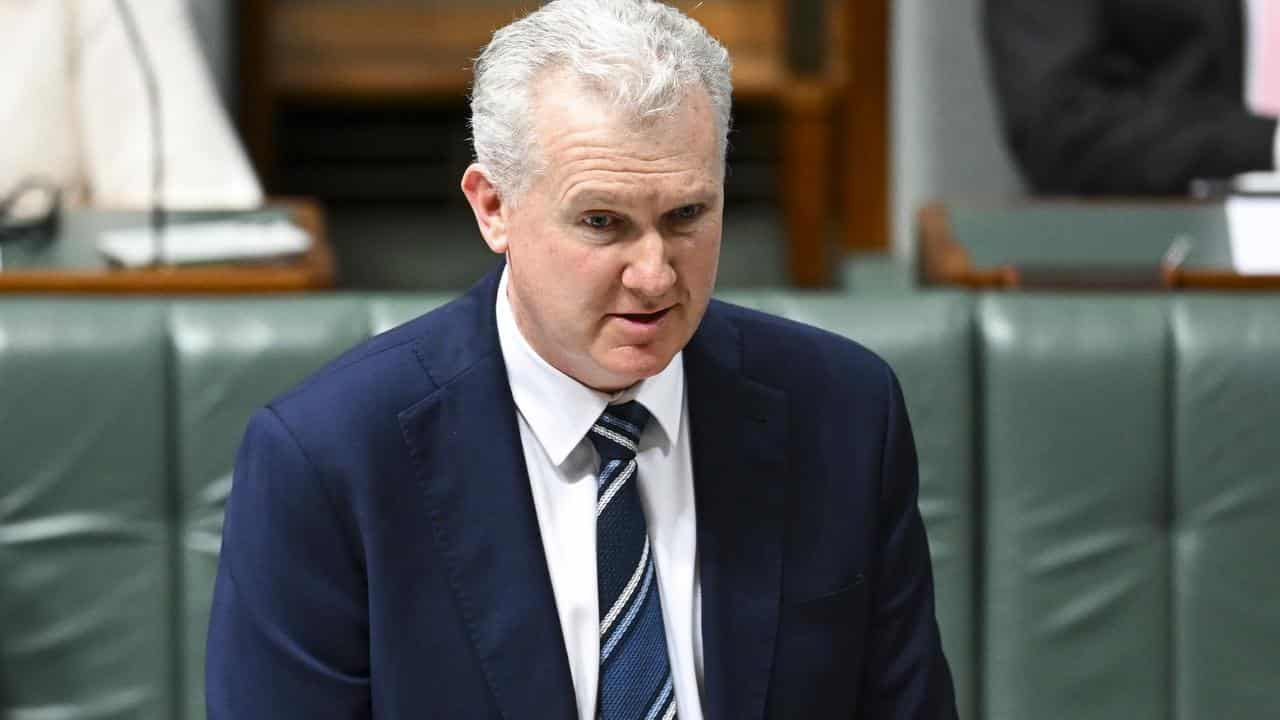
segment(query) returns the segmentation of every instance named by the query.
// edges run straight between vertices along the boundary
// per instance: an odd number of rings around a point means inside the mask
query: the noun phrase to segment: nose
[[[650,230],[636,241],[634,252],[623,272],[622,278],[623,286],[645,297],[660,298],[668,293],[676,283],[676,272],[670,261],[667,244],[659,232]]]

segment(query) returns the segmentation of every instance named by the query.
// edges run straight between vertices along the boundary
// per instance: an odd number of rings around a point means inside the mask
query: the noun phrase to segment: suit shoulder
[[[389,411],[394,414],[429,394],[437,388],[431,369],[440,356],[457,348],[465,297],[457,299],[357,344],[274,399],[270,404],[287,421],[297,417],[308,418],[319,412],[330,412],[346,416]]]

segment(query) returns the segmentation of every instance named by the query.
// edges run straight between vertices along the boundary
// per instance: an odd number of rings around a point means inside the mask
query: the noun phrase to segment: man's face
[[[711,105],[702,89],[692,92],[673,116],[642,125],[619,117],[570,81],[555,78],[541,84],[533,122],[544,171],[532,183],[515,209],[503,203],[500,221],[485,233],[491,248],[507,254],[509,295],[518,326],[533,348],[554,367],[590,387],[611,392],[661,372],[690,339],[705,312],[715,281],[721,237],[723,200],[723,170]]]

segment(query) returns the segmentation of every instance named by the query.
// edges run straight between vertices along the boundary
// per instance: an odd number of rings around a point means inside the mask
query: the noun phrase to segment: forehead
[[[541,181],[560,203],[588,193],[661,196],[694,193],[718,193],[723,180],[723,167],[712,107],[705,90],[698,88],[686,94],[672,114],[643,119],[615,109],[597,93],[569,79],[554,76],[538,84],[532,122],[543,165]]]

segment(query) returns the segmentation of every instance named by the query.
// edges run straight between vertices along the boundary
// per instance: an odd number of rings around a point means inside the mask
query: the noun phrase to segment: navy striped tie
[[[645,408],[635,401],[608,407],[587,435],[600,455],[596,512],[600,650],[598,719],[603,720],[669,720],[676,717],[675,696],[669,662],[658,585],[637,484],[636,444],[649,415]]]

